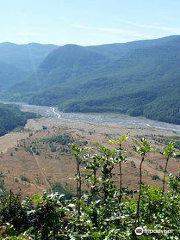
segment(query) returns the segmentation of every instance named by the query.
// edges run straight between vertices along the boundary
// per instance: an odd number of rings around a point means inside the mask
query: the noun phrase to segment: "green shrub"
[[[161,180],[159,176],[157,175],[153,175],[152,178],[152,180]]]
[[[65,198],[69,199],[73,197],[74,195],[75,197],[75,193],[74,192],[69,186],[61,184],[62,183],[57,182],[52,184],[52,189],[55,194],[56,192],[60,194],[64,194],[65,196]]]
[[[29,178],[23,175],[21,175],[20,178],[21,181],[30,182]]]

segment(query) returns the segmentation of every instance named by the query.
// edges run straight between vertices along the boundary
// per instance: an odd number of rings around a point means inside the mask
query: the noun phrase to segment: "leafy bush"
[[[62,183],[57,182],[52,184],[52,189],[55,194],[56,192],[60,194],[64,194],[66,199],[73,198],[71,197],[75,196],[74,191],[69,187],[65,185],[60,184]]]
[[[103,145],[97,145],[96,151],[87,148],[81,148],[74,144],[71,147],[73,153],[77,164],[77,171],[75,179],[77,186],[77,194],[70,199],[65,198],[69,195],[69,189],[59,183],[53,184],[52,188],[55,193],[45,193],[41,196],[35,195],[22,201],[20,197],[11,193],[0,202],[0,232],[2,239],[19,240],[31,239],[38,240],[108,240],[146,239],[178,240],[180,235],[180,176],[168,175],[168,186],[166,186],[167,168],[170,158],[178,156],[179,152],[175,148],[174,143],[170,143],[163,149],[162,153],[165,157],[166,164],[164,170],[164,180],[162,184],[162,188],[152,187],[143,184],[142,166],[148,153],[153,150],[152,146],[144,139],[140,141],[134,141],[134,145],[133,149],[140,155],[141,161],[139,172],[139,191],[134,191],[126,189],[123,185],[122,164],[126,162],[127,152],[124,146],[128,136],[126,135],[117,140],[109,141],[109,143],[115,145],[114,149]],[[113,169],[117,165],[120,171],[117,175],[119,184],[115,184]],[[144,233],[140,236],[135,234],[135,230],[138,226],[144,228]],[[163,230],[159,233],[146,233],[145,229],[158,230]],[[83,191],[82,184],[87,184],[87,191]],[[169,230],[169,234],[163,232],[164,229]],[[82,167],[86,169],[82,172]]]
[[[23,175],[21,175],[20,178],[21,181],[30,182],[29,178]]]
[[[57,143],[63,145],[67,145],[73,142],[73,140],[71,136],[66,134],[62,135],[58,135],[51,137],[48,138],[44,140],[46,143],[51,143],[49,144]]]
[[[153,175],[152,178],[152,180],[161,180],[159,176],[157,175]]]

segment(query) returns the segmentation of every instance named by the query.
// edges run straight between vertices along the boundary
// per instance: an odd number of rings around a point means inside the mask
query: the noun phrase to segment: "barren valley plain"
[[[172,126],[162,123],[162,127],[157,126],[154,121],[143,119],[135,119],[133,124],[129,124],[130,119],[123,116],[121,122],[117,116],[91,115],[91,116],[80,114],[81,115],[73,114],[69,115],[60,113],[54,108],[38,107],[23,105],[22,108],[23,111],[33,111],[42,115],[37,119],[29,119],[24,129],[18,130],[0,137],[0,157],[1,175],[5,183],[5,188],[14,192],[20,193],[24,196],[40,193],[53,190],[53,187],[59,184],[73,191],[76,185],[74,178],[76,170],[76,162],[69,149],[68,142],[76,141],[78,143],[91,146],[94,141],[112,148],[112,146],[108,144],[108,140],[115,139],[126,133],[129,133],[129,141],[123,145],[127,150],[127,154],[128,158],[127,162],[122,164],[123,170],[123,187],[130,189],[136,190],[138,186],[138,176],[140,159],[133,150],[133,139],[140,140],[141,136],[149,140],[154,147],[154,151],[147,156],[143,166],[143,182],[152,185],[162,186],[163,171],[165,163],[165,158],[156,152],[157,149],[161,150],[169,141],[180,141],[179,131],[180,127],[176,125]],[[168,168],[168,173],[178,174],[180,163],[180,159],[171,159]],[[118,173],[118,169],[114,168],[114,173]],[[82,186],[85,188],[88,186]]]

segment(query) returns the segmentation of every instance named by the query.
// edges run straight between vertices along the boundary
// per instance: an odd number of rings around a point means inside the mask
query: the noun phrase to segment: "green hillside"
[[[123,44],[113,44],[98,46],[86,47],[82,47],[75,45],[67,45],[54,50],[41,64],[39,68],[26,82],[15,85],[10,91],[13,100],[20,100],[27,101],[32,104],[47,105],[54,105],[58,106],[60,110],[66,111],[87,112],[113,112],[126,113],[135,116],[143,115],[149,118],[173,123],[180,124],[180,102],[179,98],[180,88],[180,36],[173,36],[155,40],[140,41]]]
[[[21,79],[21,80],[25,78],[27,74],[25,71],[21,70],[17,67],[11,65],[0,61],[0,88],[3,89],[16,83]]]
[[[36,117],[36,115],[32,113],[27,113],[20,111],[20,110],[17,106],[13,105],[7,105],[0,103],[0,136],[1,136],[14,129],[17,127],[20,127],[25,125],[28,119]]]

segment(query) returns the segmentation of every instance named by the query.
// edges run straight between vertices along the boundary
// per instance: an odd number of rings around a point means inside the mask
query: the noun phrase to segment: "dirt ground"
[[[26,132],[13,132],[8,134],[7,134],[4,136],[0,137],[0,153],[6,153],[8,149],[12,148],[16,146],[18,141],[24,139],[26,139],[27,138],[29,134]]]
[[[88,143],[97,142],[107,144],[108,139],[116,139],[121,135],[129,132],[129,140],[126,146],[128,153],[128,161],[122,165],[123,171],[123,186],[132,189],[137,189],[138,181],[138,176],[140,160],[138,156],[132,150],[133,144],[132,139],[144,136],[154,144],[151,138],[165,136],[169,138],[177,135],[171,131],[167,131],[151,128],[127,128],[123,127],[119,124],[107,123],[99,123],[64,121],[52,118],[42,118],[34,120],[29,120],[23,132],[18,132],[10,133],[0,138],[0,152],[2,152],[0,161],[1,167],[1,171],[4,175],[5,187],[15,192],[21,192],[24,196],[42,192],[50,189],[53,183],[58,182],[71,187],[75,187],[75,182],[73,179],[75,174],[76,164],[74,159],[69,153],[59,154],[59,152],[52,152],[47,143],[39,144],[38,154],[31,154],[30,147],[33,143],[46,138],[58,135],[67,134],[82,141],[88,141]],[[148,184],[160,186],[163,184],[161,180],[153,180],[152,177],[157,176],[162,180],[163,173],[163,168],[165,164],[165,159],[156,153],[151,153],[146,159],[143,165],[143,181]],[[168,169],[168,171],[178,175],[180,165],[180,161],[176,159],[171,159]],[[114,172],[116,176],[114,180],[118,182],[118,168],[114,168]],[[158,143],[155,147],[162,148],[164,144]],[[23,181],[22,176],[26,177],[29,181]]]

